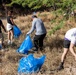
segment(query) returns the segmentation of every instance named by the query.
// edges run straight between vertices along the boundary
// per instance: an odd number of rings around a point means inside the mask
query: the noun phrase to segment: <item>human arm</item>
[[[6,33],[6,30],[3,24],[2,23],[2,27]]]
[[[27,32],[27,34],[31,34],[34,30],[35,28],[35,24],[36,24],[33,20],[32,25],[32,26],[29,32]]]
[[[76,55],[74,51],[74,44],[71,43],[70,46],[70,51],[76,58]]]
[[[12,17],[10,17],[10,20],[13,25],[15,25],[15,24]]]
[[[69,48],[71,53],[76,57],[76,55],[74,51],[74,48],[76,39],[74,38],[73,37],[70,43],[70,47]]]
[[[6,33],[6,30],[1,20],[0,21],[1,27],[3,28]]]

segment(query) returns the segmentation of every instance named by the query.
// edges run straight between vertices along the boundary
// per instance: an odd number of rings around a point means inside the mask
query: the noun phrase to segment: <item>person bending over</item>
[[[58,70],[60,70],[64,69],[64,65],[63,67],[64,64],[64,61],[66,56],[69,50],[71,52],[75,58],[76,61],[76,53],[74,52],[74,48],[76,44],[76,28],[71,28],[73,29],[68,30],[65,35],[64,40],[64,51],[61,58],[61,63],[59,67],[58,66]]]
[[[26,34],[31,34],[35,29],[36,33],[35,31],[34,42],[34,47],[36,48],[35,51],[38,51],[38,49],[42,50],[43,48],[43,41],[46,35],[46,29],[44,25],[44,24],[41,19],[37,18],[36,14],[35,16],[34,14],[32,17],[33,22],[32,20],[32,25],[31,30]]]

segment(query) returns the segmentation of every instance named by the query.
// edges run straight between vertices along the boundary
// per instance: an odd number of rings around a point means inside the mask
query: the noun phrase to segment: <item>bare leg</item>
[[[70,49],[71,54],[72,53],[75,58],[76,61],[76,55],[73,49]]]
[[[61,58],[61,62],[64,62],[64,60],[68,52],[68,48],[64,48],[64,51]]]
[[[10,31],[8,31],[8,40],[10,40]]]
[[[76,55],[73,49],[70,49],[70,51],[73,55],[74,56],[76,57]]]
[[[10,31],[11,35],[11,43],[13,40],[13,30]]]
[[[64,69],[64,65],[63,67],[64,63],[64,61],[69,49],[68,48],[64,48],[64,51],[61,58],[61,62],[59,68],[58,66],[58,70]]]
[[[74,51],[74,44],[71,43],[70,46],[70,51],[73,55],[75,58],[76,61],[76,53]]]

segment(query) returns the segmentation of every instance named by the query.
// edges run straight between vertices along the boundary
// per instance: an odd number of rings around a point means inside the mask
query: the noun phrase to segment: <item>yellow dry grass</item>
[[[60,62],[60,60],[63,50],[63,41],[65,32],[69,29],[73,27],[75,27],[76,23],[73,21],[69,21],[71,20],[66,21],[64,27],[59,30],[55,32],[56,33],[50,36],[49,34],[48,34],[50,30],[54,27],[56,23],[51,24],[51,22],[50,21],[54,19],[55,19],[55,15],[51,14],[53,13],[47,12],[41,12],[43,13],[38,12],[37,14],[44,22],[45,26],[47,30],[47,34],[45,39],[44,42],[44,52],[39,51],[38,53],[33,53],[35,57],[39,57],[44,54],[46,55],[46,59],[44,64],[41,69],[41,71],[37,74],[31,74],[34,75],[74,75],[76,74],[74,70],[71,68],[74,68],[72,67],[76,68],[76,64],[74,58],[70,53],[68,54],[64,65],[65,67],[65,69],[61,71],[54,71],[54,69],[55,69],[59,66]],[[8,46],[7,43],[7,36],[8,35],[4,34],[5,38],[5,48],[6,50],[2,52],[1,50],[0,53],[0,75],[18,75],[17,70],[20,58],[24,56],[25,56],[27,55],[20,54],[16,52],[16,51],[25,38],[27,32],[30,30],[31,26],[31,15],[26,15],[28,16],[20,16],[15,19],[14,20],[17,26],[21,29],[22,33],[22,34],[18,39],[14,39],[14,41],[15,45],[12,47]],[[5,20],[4,18],[3,23],[6,27],[6,19]],[[31,37],[32,39],[34,35],[32,33]],[[57,18],[58,22],[60,19]],[[70,69],[72,69],[71,72]],[[61,18],[62,20],[62,15]]]

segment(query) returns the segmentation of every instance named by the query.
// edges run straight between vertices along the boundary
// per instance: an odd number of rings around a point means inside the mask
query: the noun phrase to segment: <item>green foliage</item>
[[[57,20],[53,19],[51,20],[51,24],[55,23],[55,21]]]
[[[64,23],[62,19],[61,22],[52,29],[49,33],[50,35],[55,33],[57,30],[61,29],[64,25]]]
[[[72,0],[63,0],[63,6],[62,4],[63,8],[68,7],[71,5]]]
[[[76,4],[74,4],[72,8],[72,10],[76,10]]]
[[[21,5],[23,1],[24,0],[12,0],[12,2],[8,4],[5,5],[8,6],[12,6],[14,4]]]
[[[74,10],[75,8],[76,10],[76,0],[11,0],[11,3],[7,2],[10,3],[6,5],[8,6],[12,6],[14,4],[21,5],[19,6],[26,7],[26,6],[29,7],[32,11],[32,9],[35,10],[39,9],[45,7],[43,8],[48,7],[52,7],[58,9],[64,9],[70,7],[70,9]]]
[[[59,9],[55,11],[55,13],[58,17],[58,15],[63,15],[64,13],[65,12],[61,9]]]
[[[29,5],[32,5],[30,6],[29,7],[31,8],[31,6],[32,6],[32,10],[33,9],[38,9],[42,7],[42,1],[36,0],[34,0],[36,1],[31,3],[33,4],[30,3]]]
[[[43,6],[48,7],[52,6],[53,4],[53,0],[43,0],[42,3]]]

